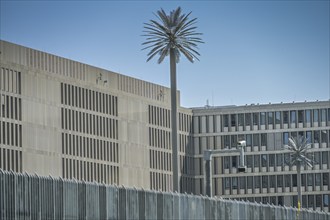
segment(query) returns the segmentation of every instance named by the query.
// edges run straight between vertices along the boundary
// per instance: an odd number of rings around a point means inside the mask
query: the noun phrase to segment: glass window
[[[320,163],[320,158],[321,160],[320,156],[320,152],[314,152],[314,161],[316,165],[319,165]]]
[[[268,123],[269,125],[274,124],[274,113],[272,112],[268,112]]]
[[[265,112],[261,112],[260,115],[260,123],[261,125],[265,125],[266,121],[266,113]]]
[[[321,122],[326,122],[326,109],[321,109],[320,112],[321,118]]]
[[[253,125],[258,125],[259,123],[259,114],[257,113],[253,113]]]
[[[243,177],[239,177],[240,181],[240,189],[246,189],[246,179],[243,175]]]
[[[224,158],[223,156],[224,165],[224,169],[229,169],[230,165],[229,167],[230,163],[230,159],[229,156],[225,156]]]
[[[231,127],[236,127],[236,114],[231,114]]]
[[[276,154],[276,166],[282,166],[283,164],[283,155],[281,154]]]
[[[328,186],[329,184],[329,173],[324,173],[322,174],[323,176],[322,180],[323,178],[323,184],[324,186]]]
[[[230,177],[225,177],[224,180],[225,184],[224,182],[225,188],[226,189],[230,189]]]
[[[290,136],[294,138],[297,138],[297,132],[290,132]]]
[[[290,187],[291,185],[291,175],[287,174],[288,175],[284,175],[285,187]]]
[[[301,207],[303,208],[307,208],[307,195],[302,195],[302,200]]]
[[[307,143],[310,144],[312,140],[312,132],[310,131],[306,131],[306,135]]]
[[[232,177],[232,189],[237,189],[237,177]]]
[[[243,134],[239,134],[237,137],[237,141],[241,141],[245,140],[245,135]]]
[[[328,162],[328,152],[327,151],[323,151],[322,154],[322,162],[323,164],[327,164]]]
[[[230,148],[230,136],[229,135],[225,135],[224,137],[223,135],[224,141],[224,147],[226,148]]]
[[[321,207],[322,205],[322,195],[315,195],[316,205],[316,207]]]
[[[283,111],[283,122],[284,124],[288,124],[289,122],[289,112],[287,111]]]
[[[259,140],[259,134],[253,134],[253,146],[259,146],[260,145]]]
[[[313,208],[314,204],[314,195],[308,195],[308,208]]]
[[[261,136],[261,146],[267,146],[267,134],[266,133],[262,133]]]
[[[255,188],[260,188],[260,180],[261,180],[260,176],[255,176],[254,178],[255,182],[254,180]]]
[[[306,110],[305,113],[306,123],[310,123],[311,121],[311,110]]]
[[[305,187],[306,185],[306,174],[302,174],[301,177],[301,185]]]
[[[292,185],[293,187],[297,187],[297,174],[293,174],[292,177]]]
[[[262,176],[262,188],[268,188],[268,176]]]
[[[321,186],[321,173],[316,173],[315,176],[315,185],[317,186]]]
[[[260,167],[260,155],[254,155],[254,167]]]
[[[289,165],[290,163],[290,153],[285,153],[284,156],[284,163],[285,165]]]
[[[223,121],[224,125],[223,123],[224,127],[228,127],[229,125],[229,116],[227,115],[223,115]]]
[[[313,122],[318,122],[319,120],[319,110],[318,109],[314,109],[313,112]]]
[[[274,196],[271,196],[270,199],[270,204],[276,205],[277,204],[276,199],[278,197]]]
[[[235,148],[237,145],[237,136],[235,135],[231,135],[231,148]]]
[[[247,134],[246,137],[246,145],[248,146],[252,146],[252,135],[251,134]]]
[[[314,143],[320,143],[320,131],[314,131]]]
[[[327,130],[322,130],[321,133],[321,143],[327,143]]]
[[[231,157],[232,161],[232,167],[235,168],[237,167],[237,156],[233,156]]]
[[[245,113],[245,124],[246,126],[250,126],[251,124],[251,113]]]
[[[251,155],[246,155],[246,164],[248,168],[252,168],[253,162],[253,156]]]
[[[288,144],[288,140],[289,136],[288,132],[284,132],[283,135],[283,144],[286,145]]]
[[[281,124],[281,112],[277,111],[275,113],[275,123],[277,124]]]
[[[276,186],[276,181],[275,177],[277,177],[275,175],[271,175],[270,174],[269,179],[270,188],[275,188]]]
[[[323,194],[323,206],[325,207],[329,207],[329,195],[325,194],[324,196]]]
[[[262,203],[265,204],[269,203],[269,198],[267,197],[262,197]]]
[[[253,177],[251,176],[247,176],[247,187],[248,189],[252,189],[253,185]]]
[[[283,206],[283,199],[284,201],[283,196],[278,196],[278,204],[279,206]]]
[[[290,122],[292,123],[296,123],[296,111],[290,111]]]
[[[262,154],[261,157],[261,161],[262,167],[267,167],[267,161],[268,163],[267,156],[269,155],[265,154]]]
[[[238,125],[240,126],[244,126],[244,114],[238,114]]]
[[[328,117],[328,122],[330,122],[330,107],[328,110],[328,116],[327,119]]]
[[[304,111],[302,110],[298,110],[298,121],[299,123],[303,123],[304,119]]]
[[[309,186],[313,186],[313,175],[314,174],[310,173],[308,174],[307,175],[307,185]]]
[[[270,167],[274,167],[275,165],[275,154],[269,154],[269,165]]]

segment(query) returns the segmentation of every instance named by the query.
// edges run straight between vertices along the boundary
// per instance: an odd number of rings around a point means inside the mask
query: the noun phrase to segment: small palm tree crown
[[[174,49],[175,59],[176,63],[180,62],[179,61],[180,53],[184,54],[187,59],[191,62],[194,62],[194,59],[200,60],[197,58],[200,54],[196,51],[198,43],[205,43],[198,36],[202,34],[196,32],[196,26],[195,26],[197,18],[189,20],[189,16],[191,12],[187,14],[181,14],[181,8],[179,7],[175,10],[171,11],[168,16],[163,9],[157,11],[156,17],[160,20],[160,23],[154,20],[150,20],[150,23],[144,23],[144,36],[146,37],[146,41],[142,45],[146,46],[143,50],[151,48],[150,52],[148,53],[148,57],[147,62],[152,59],[155,55],[159,54],[158,64],[159,62],[160,64],[169,53],[170,49]]]
[[[301,136],[297,138],[290,137],[289,140],[289,144],[284,146],[284,148],[290,151],[291,151],[290,165],[294,165],[301,164],[301,165],[306,164],[311,167],[312,167],[312,161],[311,159],[307,157],[307,151],[311,144],[309,143],[307,143],[307,139]]]

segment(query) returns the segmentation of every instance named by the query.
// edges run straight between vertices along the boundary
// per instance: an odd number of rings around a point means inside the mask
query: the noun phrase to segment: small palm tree
[[[197,18],[189,19],[191,12],[186,15],[181,13],[181,8],[179,7],[175,10],[171,11],[168,16],[163,9],[157,11],[156,16],[160,22],[151,19],[149,23],[144,23],[144,36],[146,37],[146,41],[142,45],[146,46],[142,50],[149,49],[151,50],[148,54],[147,62],[157,55],[159,54],[158,63],[161,63],[165,57],[169,55],[170,61],[171,96],[171,114],[172,136],[173,184],[173,191],[179,192],[178,158],[177,141],[177,119],[176,78],[176,65],[179,61],[180,54],[182,53],[190,62],[194,62],[194,59],[198,59],[199,54],[196,49],[198,43],[203,43],[201,39],[198,36],[202,34],[196,32],[196,26],[195,26]]]
[[[313,166],[312,164],[312,160],[306,156],[309,148],[311,144],[309,143],[308,143],[307,139],[302,136],[300,136],[297,138],[290,137],[289,140],[289,144],[283,147],[291,152],[290,157],[290,165],[296,165],[297,169],[297,178],[298,198],[298,202],[297,206],[299,210],[301,206],[302,197],[301,190],[301,166],[306,164],[311,167]]]

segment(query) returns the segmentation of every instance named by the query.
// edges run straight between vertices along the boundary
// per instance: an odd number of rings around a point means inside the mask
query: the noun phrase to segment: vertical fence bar
[[[146,191],[146,219],[156,219],[157,217],[157,194],[155,192],[151,191]]]
[[[99,219],[242,219],[246,220],[259,219],[268,219],[272,220],[277,219],[298,219],[298,210],[294,208],[230,200],[225,200],[221,198],[212,198],[200,196],[174,193],[166,193],[125,188],[94,183],[78,182],[74,180],[64,180],[60,178],[42,177],[36,175],[20,174],[0,170],[0,220],[24,219],[68,219],[72,220]],[[301,209],[299,215],[299,220],[307,220],[311,219],[320,220],[330,220],[330,213]]]
[[[118,188],[115,186],[107,186],[107,219],[112,219],[110,220],[119,219],[119,203]]]
[[[102,219],[107,219],[106,209],[107,205],[106,196],[106,186],[104,184],[100,184],[99,187],[99,218]]]
[[[163,194],[159,192],[156,193],[157,201],[157,219],[163,219]]]
[[[163,219],[174,219],[173,212],[173,194],[165,193],[164,194],[164,198],[163,211],[164,209],[163,215]]]
[[[119,219],[125,219],[127,218],[126,211],[126,194],[127,192],[125,188],[123,187],[121,188],[119,188],[119,207],[118,205],[119,211]]]
[[[138,219],[142,220],[146,219],[146,214],[145,216],[146,208],[146,204],[145,200],[146,200],[145,190],[143,189],[138,191],[138,208],[139,214]]]
[[[173,219],[179,219],[180,215],[180,195],[177,193],[172,193],[173,197]]]

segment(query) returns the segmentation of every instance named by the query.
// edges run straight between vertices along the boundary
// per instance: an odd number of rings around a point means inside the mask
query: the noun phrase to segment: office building
[[[195,150],[195,154],[199,159],[196,166],[196,186],[197,193],[202,193],[204,188],[204,171],[202,165],[204,149],[212,149],[237,148],[237,141],[246,140],[245,158],[247,169],[245,173],[238,173],[239,160],[238,156],[227,153],[213,158],[212,185],[213,194],[227,198],[285,205],[297,204],[297,179],[296,166],[290,166],[290,153],[282,147],[288,144],[289,137],[305,136],[310,144],[308,157],[313,159],[313,168],[306,166],[302,167],[302,207],[325,210],[329,210],[329,179],[330,165],[329,161],[330,153],[329,141],[330,137],[330,101],[276,104],[214,107],[193,108],[193,134]]]
[[[71,60],[4,41],[0,41],[0,169],[88,181],[166,191],[172,191],[172,162],[170,108],[170,89],[165,87]],[[291,136],[305,135],[312,144],[311,153],[315,162],[313,169],[305,167],[302,174],[303,192],[303,206],[318,209],[329,210],[329,176],[330,103],[326,101],[315,102],[238,106],[192,108],[178,107],[178,140],[181,192],[205,194],[203,150],[210,149],[235,148],[238,140],[246,140],[247,144],[246,151],[247,173],[237,173],[238,156],[226,155],[213,158],[213,195],[218,196],[287,205],[296,204],[296,182],[295,167],[287,166],[285,162],[290,155],[281,148]],[[179,107],[181,93],[177,92]]]

